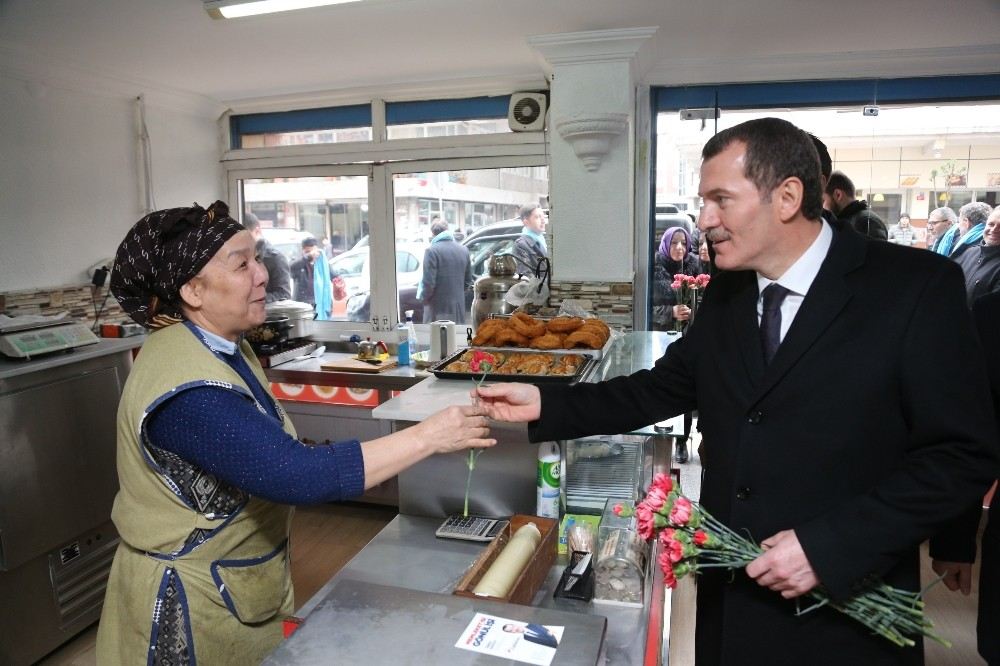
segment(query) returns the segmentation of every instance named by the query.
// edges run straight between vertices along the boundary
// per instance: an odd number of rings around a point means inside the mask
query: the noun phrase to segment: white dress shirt
[[[780,308],[781,322],[779,341],[783,340],[822,264],[826,257],[832,241],[832,230],[827,222],[821,221],[822,228],[817,237],[807,250],[796,260],[782,276],[773,281],[757,273],[758,290],[757,308],[758,322],[759,324],[763,313],[762,292],[774,281],[789,290]]]

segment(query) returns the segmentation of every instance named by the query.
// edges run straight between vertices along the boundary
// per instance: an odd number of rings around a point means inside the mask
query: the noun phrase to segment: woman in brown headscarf
[[[288,564],[288,537],[293,504],[335,501],[356,495],[432,454],[494,445],[479,407],[451,407],[404,431],[364,443],[353,440],[326,446],[305,447],[295,437],[294,427],[268,389],[261,367],[240,335],[264,321],[266,271],[257,259],[252,235],[230,217],[224,202],[209,206],[167,210],[145,216],[129,231],[116,256],[111,289],[126,313],[151,331],[127,380],[119,408],[117,459],[120,487],[111,516],[122,538],[111,572],[98,638],[98,661],[103,664],[257,663],[282,640],[281,620],[294,610]]]

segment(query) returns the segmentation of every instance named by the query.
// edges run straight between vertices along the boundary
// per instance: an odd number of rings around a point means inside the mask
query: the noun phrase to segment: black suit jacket
[[[542,387],[542,417],[529,427],[533,441],[622,432],[697,408],[712,465],[706,470],[700,501],[721,521],[759,541],[785,529],[794,529],[819,579],[835,597],[847,597],[870,577],[880,576],[893,585],[919,590],[917,545],[968,505],[996,472],[995,429],[980,351],[965,302],[962,273],[954,263],[932,253],[876,242],[836,227],[830,251],[770,366],[764,365],[759,339],[756,274],[751,271],[721,272],[714,276],[687,336],[671,345],[653,369],[598,384]],[[732,577],[720,572],[700,575],[698,603],[698,664],[922,663],[921,649],[898,650],[857,623],[827,608],[795,618],[795,604],[755,584],[739,571]]]

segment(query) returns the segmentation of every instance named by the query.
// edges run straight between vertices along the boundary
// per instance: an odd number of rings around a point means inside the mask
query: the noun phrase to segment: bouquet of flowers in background
[[[693,276],[677,273],[674,278],[670,288],[675,292],[677,305],[687,305],[691,310],[691,317],[685,321],[675,320],[674,325],[675,330],[680,331],[694,318],[704,290],[707,286],[711,278],[709,274],[701,274]]]
[[[711,568],[741,569],[764,552],[760,546],[725,526],[702,507],[680,493],[669,476],[658,473],[654,478],[646,497],[634,508],[618,504],[613,509],[618,516],[636,516],[639,535],[648,541],[656,539],[660,547],[658,563],[664,575],[665,584],[672,589],[687,574]],[[922,594],[896,589],[880,581],[871,585],[862,592],[843,602],[834,602],[822,587],[815,588],[807,594],[817,602],[798,613],[803,614],[827,606],[854,618],[876,633],[901,646],[911,646],[915,643],[909,636],[923,635],[950,648],[950,643],[932,633],[933,625],[923,614]]]

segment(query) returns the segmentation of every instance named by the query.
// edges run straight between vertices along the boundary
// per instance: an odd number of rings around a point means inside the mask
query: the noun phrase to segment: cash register
[[[31,316],[11,317],[0,315],[0,353],[10,358],[28,359],[48,353],[67,350],[82,346],[96,343],[100,340],[85,324],[71,320],[68,316],[49,317],[41,316]]]

